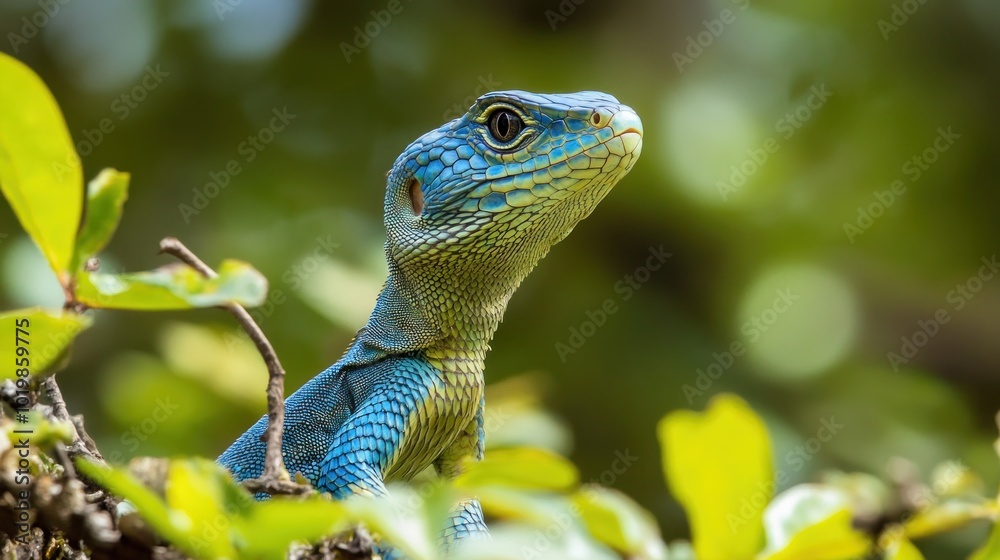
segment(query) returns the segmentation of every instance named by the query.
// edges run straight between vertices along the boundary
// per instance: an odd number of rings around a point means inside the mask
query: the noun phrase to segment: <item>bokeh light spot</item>
[[[856,296],[844,280],[834,273],[814,265],[785,265],[766,270],[748,289],[741,304],[737,323],[749,356],[762,375],[781,378],[801,378],[821,374],[837,363],[849,351],[858,327],[858,314]]]
[[[304,21],[307,10],[307,3],[301,0],[273,3],[258,1],[245,0],[234,13],[232,20],[225,25],[218,25],[205,37],[218,54],[227,58],[240,59],[267,59],[278,53],[296,34]]]
[[[14,307],[23,307],[40,306],[57,309],[62,307],[64,300],[63,292],[55,275],[37,246],[28,236],[24,235],[11,239],[0,265],[2,272],[3,283],[6,287],[6,293]]]
[[[709,204],[721,204],[727,201],[720,193],[718,181],[726,179],[730,166],[739,164],[746,156],[746,150],[763,142],[762,133],[746,100],[739,98],[737,87],[725,87],[721,84],[693,83],[668,93],[661,106],[660,124],[665,140],[660,146],[662,151],[658,158],[665,172],[685,195],[699,202]]]
[[[120,0],[100,0],[92,2],[71,2],[58,6],[58,10],[45,29],[47,42],[51,45],[53,53],[69,76],[83,88],[96,91],[112,91],[133,86],[152,59],[159,43],[160,30],[156,22],[156,14],[149,3]]]
[[[214,53],[223,58],[238,60],[266,60],[278,54],[297,34],[310,10],[311,4],[310,0],[287,0],[283,2],[269,2],[265,0],[242,0],[238,3],[202,2],[196,1],[174,4],[176,22],[183,26],[204,26],[204,39]]]

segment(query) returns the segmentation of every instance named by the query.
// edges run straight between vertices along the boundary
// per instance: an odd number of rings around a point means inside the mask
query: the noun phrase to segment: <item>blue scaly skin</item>
[[[384,212],[389,275],[369,321],[359,332],[343,357],[287,398],[283,453],[288,471],[304,475],[314,487],[340,498],[354,494],[383,495],[386,481],[407,480],[432,464],[442,477],[456,477],[465,458],[483,458],[484,358],[512,293],[539,260],[591,212],[633,165],[641,151],[642,125],[634,111],[606,93],[541,94],[504,90],[483,95],[463,116],[421,136],[399,156],[388,173]],[[264,415],[218,459],[239,480],[258,477],[263,469],[265,447],[262,438],[268,420]],[[444,542],[487,532],[479,504],[472,499],[459,505],[445,533]]]

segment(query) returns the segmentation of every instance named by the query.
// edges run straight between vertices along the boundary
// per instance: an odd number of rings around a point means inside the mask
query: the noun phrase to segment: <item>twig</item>
[[[66,448],[61,442],[57,442],[54,447],[54,450],[59,463],[64,469],[65,476],[69,478],[76,479],[77,477],[76,470]]]
[[[243,487],[252,494],[263,493],[274,495],[307,495],[313,492],[312,486],[300,484],[293,481],[279,478],[268,478],[266,473],[259,478],[255,479],[249,479],[242,481]]]
[[[60,390],[53,376],[48,376],[43,381],[43,385],[48,399],[51,405],[53,416],[57,419],[72,425],[72,422]]]
[[[86,431],[84,425],[84,419],[82,415],[70,416],[71,424],[76,428],[80,442],[83,446],[90,454],[92,459],[96,459],[101,465],[107,465],[96,444]]]
[[[74,417],[70,416],[63,396],[55,378],[57,371],[54,371],[42,379],[41,385],[51,406],[44,408],[48,411],[46,415],[68,425],[71,431],[72,440],[70,445],[63,450],[57,445],[56,451],[60,460],[69,473],[75,472],[68,458],[78,455],[84,455],[94,462],[103,466],[108,466],[93,440],[85,430],[81,416]],[[63,288],[65,297],[64,310],[78,314],[82,314],[86,310],[86,306],[76,301],[75,294],[75,284],[70,280],[62,279],[61,284]],[[14,408],[18,409],[14,401],[9,400],[9,388],[6,383],[0,393],[4,401]],[[38,404],[33,401],[32,406]]]
[[[233,303],[225,306],[237,320],[253,342],[266,364],[269,374],[267,390],[268,416],[268,424],[265,433],[266,445],[264,469],[260,478],[242,482],[250,492],[266,492],[270,494],[305,494],[312,490],[308,487],[292,482],[285,467],[282,454],[282,444],[284,417],[284,380],[285,372],[271,344],[245,308],[238,304]],[[160,241],[160,252],[174,256],[209,279],[218,277],[217,273],[202,261],[182,243],[177,238],[167,237]]]
[[[70,416],[60,389],[53,374],[45,378],[42,383],[51,407],[51,414],[53,418],[69,425],[72,431],[72,443],[66,450],[71,455],[85,455],[95,462],[103,466],[108,466],[93,440],[86,431],[81,416],[72,417]]]

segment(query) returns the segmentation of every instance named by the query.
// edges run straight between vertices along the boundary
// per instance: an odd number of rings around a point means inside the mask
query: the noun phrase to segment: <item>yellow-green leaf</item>
[[[972,555],[969,560],[1000,560],[1000,522],[994,525],[987,542]]]
[[[547,450],[536,448],[513,448],[490,451],[483,461],[468,464],[465,472],[455,480],[455,487],[464,490],[470,490],[474,493],[476,488],[493,485],[527,489],[561,491],[569,490],[578,483],[578,474],[576,468],[568,460]]]
[[[235,558],[235,553],[229,537],[232,522],[231,515],[222,509],[227,494],[225,486],[230,480],[220,466],[207,460],[171,460],[164,493],[166,503],[171,512],[174,525],[187,528],[185,539],[189,547],[199,558]]]
[[[79,457],[76,461],[76,466],[81,473],[116,496],[129,500],[142,518],[156,533],[171,543],[193,556],[198,557],[189,539],[191,527],[172,513],[162,499],[132,476],[127,470],[119,468],[105,468]]]
[[[544,528],[557,520],[559,525],[571,525],[574,519],[563,496],[551,493],[520,489],[496,485],[478,487],[476,494],[486,515],[498,519],[518,521]]]
[[[955,500],[950,500],[943,502],[935,503],[918,511],[904,526],[906,535],[911,538],[918,539],[958,529],[974,521],[981,519],[989,519],[996,515],[996,508],[986,501],[974,502]]]
[[[397,548],[412,560],[427,560],[437,557],[435,542],[428,538],[429,533],[428,520],[414,511],[413,504],[421,498],[413,491],[402,491],[398,487],[395,492],[386,497],[373,498],[361,495],[353,495],[344,502],[351,518],[361,523],[385,542]]]
[[[594,485],[588,485],[573,496],[572,501],[588,530],[594,538],[625,554],[629,558],[654,560],[666,558],[666,548],[661,538],[655,521],[650,513],[646,511],[625,495],[615,490]]]
[[[917,548],[907,539],[903,538],[891,544],[886,551],[885,560],[924,560],[923,556]]]
[[[89,182],[87,189],[87,200],[86,213],[82,227],[77,237],[71,273],[76,274],[86,261],[103,249],[111,238],[119,222],[124,204],[127,198],[130,174],[107,168],[100,172],[96,178]]]
[[[304,501],[276,498],[255,505],[245,515],[234,519],[234,531],[243,557],[264,560],[285,560],[290,543],[294,541],[312,543],[326,536],[347,530],[355,522],[348,517],[345,504],[314,496]]]
[[[851,527],[851,513],[847,510],[841,510],[824,520],[804,529],[793,537],[786,547],[775,553],[765,556],[763,560],[799,560],[805,558],[812,560],[852,560],[863,556],[870,547],[870,543],[864,535]]]
[[[90,318],[70,313],[48,312],[38,307],[0,313],[0,340],[7,340],[7,344],[0,344],[0,363],[5,364],[0,370],[0,379],[14,379],[46,373],[59,359],[70,345],[75,336],[90,325]]]
[[[693,545],[699,559],[734,560],[752,558],[762,547],[764,534],[762,520],[763,509],[772,497],[774,486],[770,440],[763,422],[742,399],[732,395],[721,395],[712,399],[706,412],[679,411],[667,415],[659,424],[658,431],[666,477],[672,493],[685,509],[692,529]]]
[[[146,272],[122,274],[84,273],[78,277],[77,299],[90,307],[139,310],[170,310],[218,306],[235,303],[250,307],[262,304],[267,297],[267,280],[248,263],[227,259],[219,268],[217,278],[208,279],[187,265],[173,264]]]
[[[798,560],[806,557],[812,560],[848,560],[861,557],[872,545],[866,536],[852,527],[851,501],[847,494],[839,488],[816,484],[802,484],[789,489],[774,499],[765,512],[765,523],[767,530],[768,550],[759,556],[764,560]]]
[[[994,440],[994,449],[1000,457],[1000,438]],[[1000,412],[998,412],[995,417],[995,421],[1000,429]]]
[[[36,243],[64,286],[69,282],[69,270],[83,203],[82,170],[63,116],[54,97],[39,77],[27,66],[6,54],[0,53],[0,122],[0,188],[24,228]]]
[[[544,377],[530,372],[492,384],[487,388],[485,429],[487,452],[497,449],[516,447],[535,447],[547,449],[566,456],[572,448],[572,436],[571,431],[564,421],[551,412],[544,409],[541,403],[541,397],[546,391]]]

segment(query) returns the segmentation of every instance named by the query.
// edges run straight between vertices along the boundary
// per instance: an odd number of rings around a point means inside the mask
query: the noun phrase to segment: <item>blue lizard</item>
[[[389,275],[369,320],[341,359],[287,398],[282,452],[288,471],[301,473],[316,488],[340,498],[353,494],[383,495],[386,481],[409,479],[432,464],[444,478],[458,475],[465,458],[483,458],[484,359],[511,295],[537,262],[600,202],[633,165],[641,152],[642,124],[635,112],[609,95],[597,92],[540,95],[521,91],[499,91],[481,96],[465,114],[420,137],[402,152],[387,175],[384,217]],[[218,458],[238,481],[258,477],[263,470],[265,443],[261,440],[268,421],[264,415]],[[487,532],[479,502],[470,499],[457,509],[443,536],[445,542]]]

